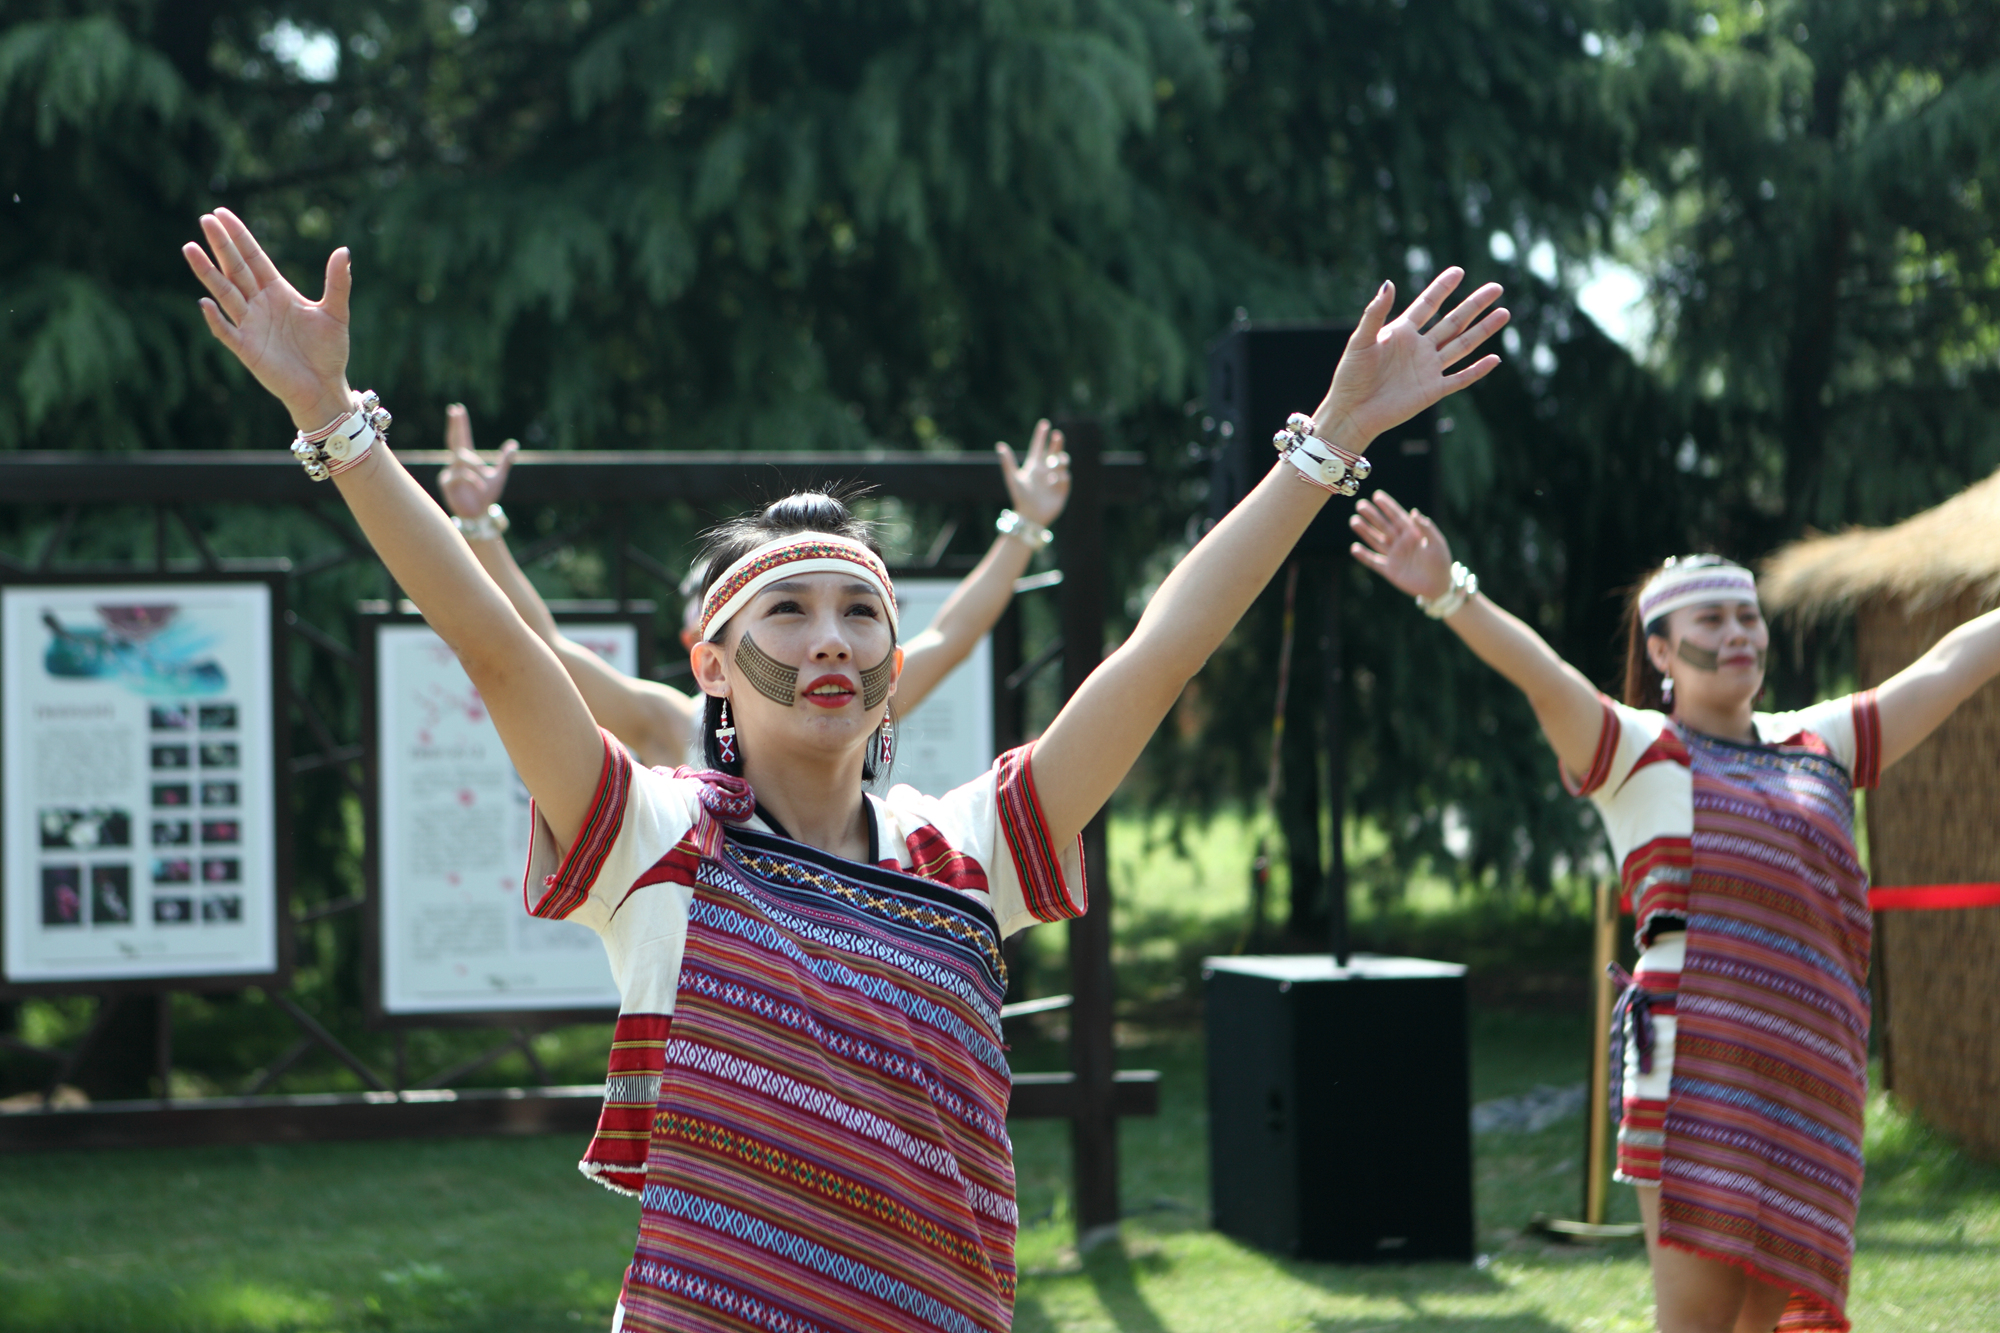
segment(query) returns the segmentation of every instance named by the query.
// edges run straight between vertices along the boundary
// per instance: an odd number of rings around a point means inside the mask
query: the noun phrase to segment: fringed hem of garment
[[[621,1184],[611,1177],[614,1173],[611,1169],[590,1161],[580,1161],[577,1166],[580,1173],[613,1193],[639,1199],[641,1193],[640,1189]],[[620,1172],[616,1174],[630,1174]]]

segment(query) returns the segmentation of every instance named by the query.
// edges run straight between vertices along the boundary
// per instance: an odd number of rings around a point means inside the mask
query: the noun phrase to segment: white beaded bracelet
[[[1016,539],[1035,551],[1048,545],[1055,539],[1052,530],[1025,517],[1010,509],[1004,509],[996,520],[996,530],[999,534]]]
[[[385,439],[393,416],[380,406],[378,394],[371,390],[362,394],[357,405],[317,431],[297,433],[290,449],[312,481],[326,481],[356,466],[367,456],[377,439]]]
[[[1447,591],[1432,599],[1419,595],[1414,598],[1415,603],[1428,617],[1440,620],[1448,618],[1462,608],[1480,589],[1477,575],[1468,570],[1462,563],[1454,562],[1451,568],[1451,584]]]
[[[454,515],[452,521],[467,542],[500,539],[509,528],[510,522],[501,506],[496,503],[489,506],[485,512],[473,518],[469,519]]]
[[[1283,428],[1273,436],[1273,443],[1283,459],[1294,466],[1302,479],[1334,494],[1352,497],[1372,470],[1372,464],[1362,455],[1348,452],[1316,436],[1314,420],[1302,413],[1292,413]]]

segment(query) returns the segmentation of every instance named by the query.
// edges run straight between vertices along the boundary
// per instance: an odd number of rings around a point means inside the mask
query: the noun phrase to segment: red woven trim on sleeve
[[[1573,780],[1566,767],[1559,763],[1559,773],[1566,788],[1573,795],[1581,797],[1588,796],[1602,787],[1608,778],[1620,735],[1620,724],[1614,707],[1610,699],[1600,694],[1599,699],[1602,711],[1600,732],[1591,764],[1579,780]]]
[[[1054,847],[1034,789],[1030,762],[1032,745],[1022,745],[1003,754],[996,763],[998,818],[1018,875],[1026,908],[1035,919],[1047,922],[1082,916],[1087,909],[1087,886],[1080,882],[1073,895],[1064,879],[1060,859]]]
[[[1852,696],[1852,710],[1855,735],[1855,753],[1852,777],[1854,789],[1873,789],[1879,784],[1881,757],[1880,719],[1876,691],[1870,688]]]
[[[609,732],[599,728],[604,748],[603,768],[583,826],[556,872],[545,878],[543,895],[529,909],[533,916],[560,919],[570,916],[585,900],[617,838],[622,824],[631,782],[632,762],[628,754]],[[531,805],[531,821],[536,816]]]
[[[645,1167],[671,1026],[669,1014],[620,1014],[614,1030],[608,1065],[605,1096],[595,1134],[578,1168],[585,1174],[618,1193],[637,1195],[645,1184]]]

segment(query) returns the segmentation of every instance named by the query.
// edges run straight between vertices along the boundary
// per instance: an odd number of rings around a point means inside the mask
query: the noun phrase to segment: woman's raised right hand
[[[225,208],[201,217],[200,223],[214,260],[199,244],[185,244],[182,255],[211,295],[199,302],[211,333],[228,348],[262,385],[282,401],[301,430],[313,432],[352,408],[351,393],[345,376],[349,347],[350,252],[343,246],[328,256],[322,299],[310,302],[282,276],[242,220]]]
[[[1428,516],[1405,508],[1385,491],[1380,491],[1359,501],[1349,523],[1361,540],[1350,547],[1354,557],[1409,595],[1435,599],[1451,590],[1451,553],[1440,531]]]

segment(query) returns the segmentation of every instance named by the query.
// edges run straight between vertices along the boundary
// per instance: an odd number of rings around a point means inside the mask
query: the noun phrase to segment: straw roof
[[[1977,593],[1989,604],[2000,603],[2000,471],[1943,503],[1890,528],[1857,528],[1835,535],[1813,535],[1782,548],[1763,562],[1759,596],[1768,612],[1790,612],[1805,621],[1846,613],[1868,598],[1884,596],[1904,602],[1910,610],[1929,608],[1966,593]]]

